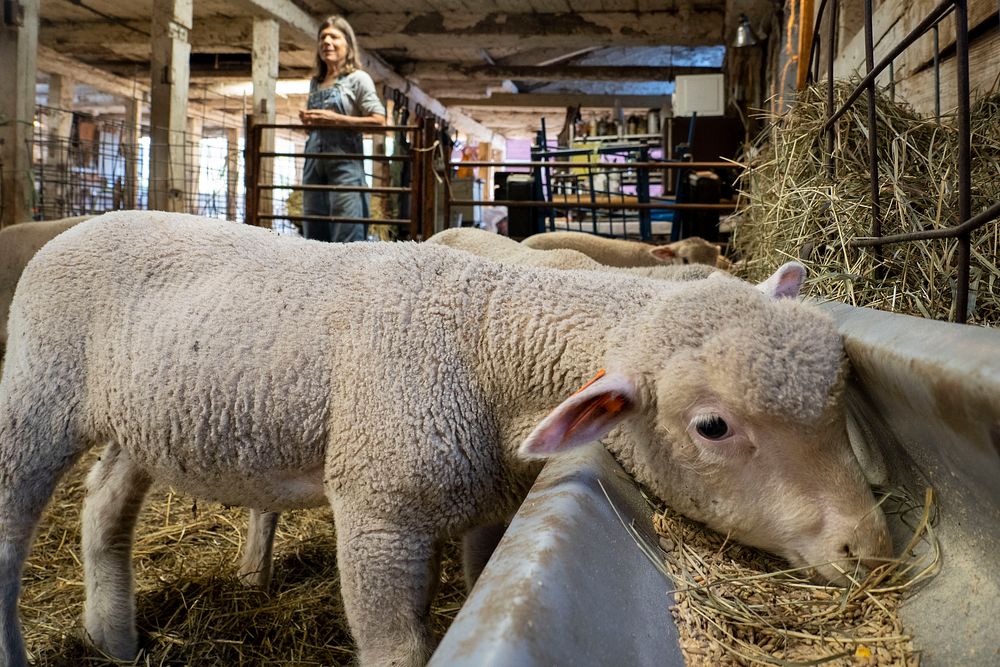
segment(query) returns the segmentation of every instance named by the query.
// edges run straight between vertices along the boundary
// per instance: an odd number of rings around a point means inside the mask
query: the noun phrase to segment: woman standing
[[[331,16],[322,23],[318,34],[317,57],[317,73],[311,81],[307,108],[298,113],[303,124],[335,124],[340,127],[324,127],[311,130],[305,149],[306,153],[363,154],[362,132],[351,128],[360,125],[385,124],[386,110],[378,98],[372,78],[360,68],[356,38],[348,22],[340,16]],[[369,193],[307,190],[303,192],[303,211],[305,215],[356,218],[367,218],[369,214]],[[306,158],[303,169],[303,183],[307,185],[336,185],[367,186],[362,159],[342,160],[323,158]],[[325,221],[303,221],[304,237],[323,241],[344,242],[366,240],[367,224],[336,223]]]

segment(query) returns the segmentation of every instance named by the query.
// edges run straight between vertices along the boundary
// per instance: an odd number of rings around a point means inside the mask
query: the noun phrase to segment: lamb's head
[[[684,298],[672,300],[657,316],[681,323],[643,331],[641,351],[628,347],[608,359],[608,372],[557,407],[532,433],[521,447],[525,455],[546,456],[610,434],[608,444],[628,471],[672,507],[741,542],[779,554],[796,566],[812,566],[820,577],[842,584],[860,566],[870,567],[892,554],[887,526],[848,442],[843,395],[846,367],[842,342],[831,320],[812,307],[782,297],[796,295],[805,271],[794,263],[783,268],[757,289],[731,278],[705,280],[687,290]]]
[[[720,254],[719,246],[699,237],[690,237],[669,244],[650,247],[649,253],[658,261],[670,264],[703,264],[715,267]]]

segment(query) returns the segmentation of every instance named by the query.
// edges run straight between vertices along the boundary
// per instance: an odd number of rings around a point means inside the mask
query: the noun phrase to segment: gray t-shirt
[[[386,115],[386,111],[377,94],[372,78],[365,71],[357,70],[349,74],[339,77],[331,86],[320,88],[315,80],[311,81],[307,109],[329,109],[342,114],[354,116]],[[357,153],[361,151],[361,133],[352,130],[330,129],[318,129],[310,132],[307,151],[314,151],[348,153]]]

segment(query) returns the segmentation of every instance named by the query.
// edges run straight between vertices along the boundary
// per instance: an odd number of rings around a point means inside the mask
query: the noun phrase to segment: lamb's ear
[[[649,253],[656,259],[661,262],[670,263],[676,258],[676,254],[672,246],[668,245],[660,245],[658,246],[653,246],[649,249]]]
[[[806,269],[802,264],[793,261],[780,266],[775,273],[763,282],[758,284],[756,288],[775,299],[792,298],[797,297],[806,275]]]
[[[601,373],[580,390],[562,402],[533,430],[519,448],[520,456],[527,458],[543,458],[565,452],[582,445],[601,439],[635,408],[636,391],[632,381],[620,374],[605,374]]]

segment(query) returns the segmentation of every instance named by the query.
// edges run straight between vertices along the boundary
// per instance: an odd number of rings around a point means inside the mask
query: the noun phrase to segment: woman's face
[[[327,27],[321,31],[319,36],[318,49],[319,56],[331,70],[336,70],[341,68],[347,60],[348,50],[348,43],[343,33],[339,30],[333,27]]]

